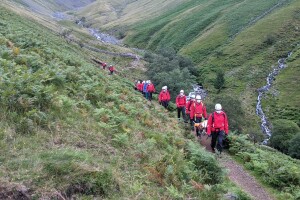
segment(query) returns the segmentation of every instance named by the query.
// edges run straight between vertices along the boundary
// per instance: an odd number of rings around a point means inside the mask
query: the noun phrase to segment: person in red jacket
[[[137,90],[138,90],[138,86],[140,82],[141,81],[136,80],[135,82],[134,89]]]
[[[144,97],[145,95],[145,94],[143,90],[145,83],[145,81],[142,81],[141,86],[141,92],[143,95]]]
[[[143,83],[142,85],[141,81],[138,81],[137,88],[138,91],[142,93]]]
[[[105,70],[107,65],[108,64],[104,62],[102,63],[101,64],[103,69]]]
[[[112,75],[115,71],[115,67],[111,65],[109,67],[110,74]]]
[[[190,123],[192,131],[194,131],[194,126],[193,121],[194,120],[190,119],[190,108],[193,103],[194,101],[195,103],[195,95],[191,95],[190,99],[191,100],[187,101],[186,108],[186,114],[188,119],[186,120],[190,120]]]
[[[159,95],[159,100],[160,104],[164,106],[166,109],[168,106],[168,104],[170,100],[170,95],[168,89],[167,91],[167,86],[163,86],[165,87],[162,87],[162,90]]]
[[[180,120],[180,116],[182,112],[182,116],[185,122],[186,122],[186,115],[185,111],[186,101],[186,96],[184,94],[184,90],[180,90],[180,94],[176,97],[176,101],[177,111],[178,120]]]
[[[153,83],[149,80],[149,83],[147,87],[148,95],[148,100],[151,101],[152,101],[152,95],[155,91],[155,88]]]
[[[200,95],[197,95],[196,97],[196,101],[190,105],[190,119],[194,121],[194,123],[196,123],[198,124],[202,122],[203,118],[206,119],[207,119],[207,114],[206,107],[203,103]],[[200,137],[200,131],[199,127],[196,127],[196,135],[199,139]]]
[[[216,143],[218,142],[217,146],[217,150],[221,153],[223,148],[223,140],[228,134],[229,129],[228,125],[228,121],[226,113],[222,110],[222,108],[221,104],[216,104],[215,107],[215,112],[212,113],[209,117],[207,125],[207,133],[209,136],[212,135],[211,144],[212,152],[215,152]]]

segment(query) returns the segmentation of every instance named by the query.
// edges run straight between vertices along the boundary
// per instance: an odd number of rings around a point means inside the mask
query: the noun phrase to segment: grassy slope
[[[199,66],[200,72],[199,80],[214,94],[213,82],[215,75],[215,71],[221,69],[226,72],[227,86],[224,92],[235,96],[241,100],[251,119],[256,119],[254,105],[255,107],[256,94],[255,90],[265,84],[265,78],[273,65],[277,62],[278,58],[287,55],[287,52],[293,50],[300,38],[298,28],[300,23],[299,16],[299,1],[291,0],[279,0],[265,1],[257,0],[233,1],[229,0],[223,1],[210,1],[204,0],[198,1],[189,0],[178,3],[176,7],[170,7],[166,11],[163,6],[157,7],[155,2],[148,4],[144,9],[143,15],[137,11],[140,7],[132,8],[132,4],[128,4],[118,18],[108,18],[109,23],[105,23],[99,19],[103,28],[112,28],[116,26],[120,27],[124,26],[129,30],[125,39],[126,42],[134,46],[155,49],[160,46],[171,46],[178,50],[182,54],[190,57]],[[296,81],[290,83],[290,93],[298,93]],[[295,101],[291,101],[291,110],[298,110]],[[273,113],[284,110],[284,105],[278,105],[279,107]],[[134,3],[141,5],[147,1],[140,0]],[[94,20],[98,20],[96,13],[89,13],[90,16],[95,16]],[[289,76],[283,76],[281,79],[289,80]],[[299,76],[299,71],[295,70],[295,76]],[[286,95],[281,98],[289,99]],[[158,10],[154,15],[154,10]],[[172,0],[167,2],[174,3]],[[288,93],[281,92],[283,95]],[[152,9],[152,13],[148,10]],[[283,84],[280,88],[284,88]]]
[[[28,194],[36,198],[59,198],[59,193],[65,196],[74,195],[81,199],[106,198],[114,199],[127,198],[155,199],[164,198],[174,199],[192,196],[203,199],[212,199],[221,198],[224,193],[231,192],[234,186],[225,179],[224,185],[204,186],[208,189],[203,188],[202,183],[214,183],[209,177],[221,172],[212,156],[191,143],[189,139],[183,137],[182,130],[174,119],[158,105],[147,103],[140,95],[132,90],[132,83],[118,76],[109,76],[89,62],[89,52],[71,44],[66,44],[64,40],[46,28],[28,20],[0,7],[1,16],[0,23],[0,71],[1,75],[0,90],[1,95],[0,105],[1,109],[0,136],[0,180],[1,184],[0,195],[4,195],[3,187],[11,188],[15,185],[23,185],[29,189]],[[242,194],[238,189],[234,189],[237,193]],[[209,166],[210,170],[203,170]],[[100,59],[106,58],[99,55]],[[199,191],[194,187],[200,187]]]

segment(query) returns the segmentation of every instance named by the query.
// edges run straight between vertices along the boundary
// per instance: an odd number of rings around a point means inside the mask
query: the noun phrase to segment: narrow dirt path
[[[223,153],[221,158],[218,158],[218,159],[222,166],[223,166],[229,171],[228,175],[229,179],[237,185],[247,193],[255,200],[274,200],[268,192],[256,181],[254,177],[250,175],[247,171],[245,171],[243,167],[232,159],[228,154],[224,153]],[[201,141],[201,145],[205,146],[206,150],[211,152],[210,141],[211,143],[211,138],[207,138],[207,136],[203,136]]]

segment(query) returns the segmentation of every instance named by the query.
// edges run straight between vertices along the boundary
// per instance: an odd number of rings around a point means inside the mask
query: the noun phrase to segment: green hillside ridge
[[[174,114],[164,110],[155,103],[147,103],[143,97],[132,89],[132,82],[119,76],[111,76],[88,61],[92,52],[82,49],[77,45],[68,44],[49,29],[28,20],[0,6],[1,17],[0,22],[0,71],[1,75],[0,88],[1,126],[0,137],[0,198],[43,198],[112,199],[157,199],[161,198],[174,199],[184,199],[190,197],[202,199],[222,199],[226,193],[233,193],[243,199],[250,199],[246,195],[226,179],[223,171],[212,154],[206,152],[189,138],[193,138],[182,129],[172,117]],[[99,60],[106,58],[98,55]]]
[[[203,0],[199,1],[194,0],[184,1],[166,1],[159,7],[156,1],[148,4],[143,0],[131,2],[109,2],[102,0],[91,5],[78,12],[77,16],[86,16],[89,22],[102,30],[111,31],[116,34],[125,36],[125,43],[135,47],[145,48],[155,50],[161,47],[172,47],[180,54],[191,58],[199,68],[198,82],[203,83],[213,97],[216,92],[213,85],[217,70],[225,71],[226,87],[220,95],[229,94],[240,100],[248,116],[258,124],[258,119],[255,113],[255,105],[257,94],[256,90],[265,84],[265,78],[280,57],[287,56],[288,51],[294,51],[300,39],[298,28],[300,24],[299,13],[300,8],[299,1],[293,0],[276,0],[266,1],[254,0],[236,1],[228,0],[220,2],[216,0],[212,1]],[[290,93],[297,93],[297,82],[291,82]],[[292,110],[299,110],[293,100],[290,105]],[[97,9],[103,4],[106,10]],[[300,118],[294,118],[297,124]],[[297,69],[294,76],[299,76]],[[283,110],[282,106],[276,110]],[[146,4],[144,7],[138,6]],[[115,14],[118,9],[119,14]]]
[[[265,84],[265,78],[279,58],[287,56],[287,53],[295,49],[300,40],[299,30],[300,20],[298,15],[300,7],[299,1],[244,1],[240,3],[231,1],[223,1],[222,4],[212,1],[205,2],[201,1],[200,6],[196,6],[190,1],[187,3],[156,18],[137,24],[129,34],[126,41],[135,45],[148,45],[149,48],[156,48],[161,45],[170,46],[178,49],[180,54],[190,57],[199,67],[200,72],[198,79],[209,91],[212,96],[214,92],[213,83],[215,79],[215,73],[219,70],[226,72],[225,76],[226,80],[226,87],[221,94],[230,94],[242,101],[245,110],[247,114],[252,120],[256,120],[255,114],[256,90]],[[290,85],[289,89],[291,93],[299,94],[298,85],[294,80]],[[297,104],[293,101],[290,105],[295,112],[299,111]],[[299,70],[294,70],[294,75],[299,77]],[[255,23],[251,22],[261,16],[263,17]],[[298,123],[299,118],[294,118],[294,121]],[[281,104],[279,110],[285,109]],[[282,98],[289,99],[288,95]],[[288,75],[285,81],[289,81]],[[189,12],[184,12],[190,8]]]

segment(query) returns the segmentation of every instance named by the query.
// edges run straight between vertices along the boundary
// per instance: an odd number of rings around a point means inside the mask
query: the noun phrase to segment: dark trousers
[[[148,99],[149,99],[149,92],[145,92],[145,98]]]
[[[151,101],[152,101],[152,94],[154,93],[150,92],[148,94],[148,100]]]
[[[201,123],[202,121],[202,117],[196,117],[195,119],[195,123]],[[199,138],[201,135],[200,136],[200,131],[199,127],[196,127],[196,134]]]
[[[177,107],[178,119],[180,118],[182,112],[182,116],[184,120],[185,122],[186,120],[185,107]]]
[[[194,120],[192,119],[190,119],[191,130],[194,131]]]
[[[113,75],[114,71],[110,71],[110,74]]]
[[[163,101],[161,102],[162,106],[164,106],[166,109],[168,106],[168,101]]]
[[[216,149],[215,148],[217,144],[217,150],[221,152],[222,152],[223,148],[223,140],[225,136],[225,132],[221,130],[222,131],[218,130],[217,131],[210,133],[212,134],[211,147],[212,149]]]

